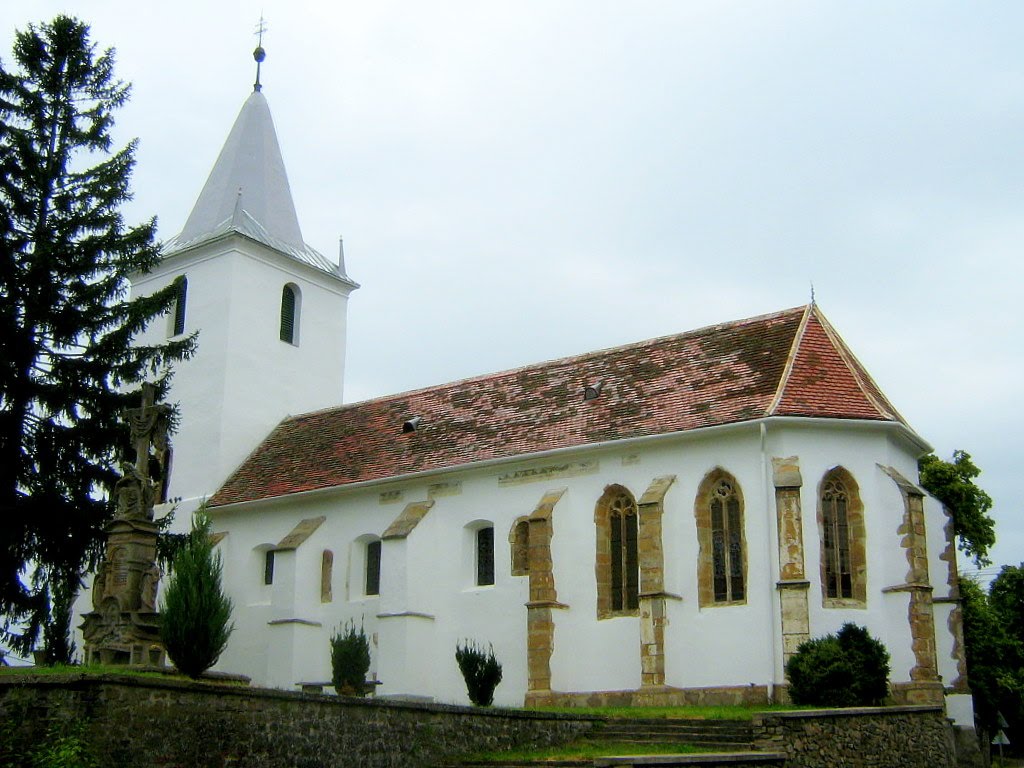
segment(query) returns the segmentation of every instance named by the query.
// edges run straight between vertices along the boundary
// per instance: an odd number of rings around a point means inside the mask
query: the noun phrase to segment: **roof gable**
[[[840,353],[815,308],[795,309],[379,399],[288,418],[282,422],[211,499],[213,506],[266,498],[547,451],[742,422],[775,414],[880,419],[891,418],[870,407],[859,382],[867,375],[847,368],[853,358]],[[582,390],[589,385],[600,389],[597,398],[585,401]],[[417,429],[403,433],[403,423],[418,416]]]
[[[791,355],[791,360],[770,415],[846,418],[902,421],[902,419],[815,305],[811,304],[807,309]]]

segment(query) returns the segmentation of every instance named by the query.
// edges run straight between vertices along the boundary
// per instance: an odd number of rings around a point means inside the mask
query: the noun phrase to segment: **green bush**
[[[866,629],[847,622],[836,635],[829,635],[804,642],[786,665],[786,673],[789,680],[789,695],[794,704],[831,707],[875,706],[881,704],[888,692],[889,655],[883,644],[870,636]]]
[[[219,552],[215,551],[211,536],[211,521],[203,507],[196,512],[189,538],[174,557],[171,579],[164,590],[161,603],[160,630],[161,639],[170,658],[181,672],[193,678],[198,677],[216,662],[226,645],[233,628],[230,622],[233,602],[222,591],[223,564]]]
[[[344,632],[336,632],[331,639],[332,682],[337,694],[354,695],[363,695],[366,677],[370,664],[370,654],[368,640],[361,625],[357,631],[353,620],[345,624]]]
[[[493,701],[494,690],[502,679],[502,666],[495,658],[492,645],[486,652],[475,644],[467,641],[465,645],[457,645],[456,660],[465,681],[470,701],[477,706],[490,706]]]

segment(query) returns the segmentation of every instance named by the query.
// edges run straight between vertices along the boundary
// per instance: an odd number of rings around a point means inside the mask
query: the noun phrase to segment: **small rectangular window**
[[[264,575],[264,585],[270,585],[273,583],[275,554],[274,550],[269,550],[265,552]]]
[[[477,554],[476,582],[477,586],[494,585],[494,527],[486,527],[478,530],[476,534]]]
[[[381,544],[381,540],[378,540],[367,543],[366,547],[365,594],[369,596],[379,595],[380,591]]]

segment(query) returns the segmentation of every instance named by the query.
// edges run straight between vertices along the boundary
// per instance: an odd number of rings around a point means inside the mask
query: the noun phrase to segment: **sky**
[[[332,258],[343,235],[348,274],[362,285],[350,300],[345,401],[351,402],[807,304],[811,295],[906,420],[944,458],[966,449],[983,471],[978,483],[993,496],[998,542],[991,554],[995,565],[1024,562],[1024,485],[1018,482],[1022,438],[1024,179],[1024,4],[1017,2],[877,2],[582,0],[313,2],[309,0],[187,0],[157,4],[123,0],[22,0],[0,10],[0,57],[8,63],[14,29],[67,12],[88,22],[99,48],[116,47],[118,76],[133,83],[132,100],[117,114],[116,140],[139,139],[129,223],[157,216],[164,240],[179,232],[254,80],[255,28],[265,16],[263,88],[271,106],[305,240]]]

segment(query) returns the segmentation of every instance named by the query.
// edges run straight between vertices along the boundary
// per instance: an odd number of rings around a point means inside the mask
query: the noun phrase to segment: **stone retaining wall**
[[[952,768],[957,765],[953,731],[941,706],[919,706],[818,710],[757,714],[754,718],[755,743],[760,750],[786,753],[786,768]]]
[[[34,676],[0,675],[0,723],[6,723],[0,745],[0,765],[17,764],[11,755],[25,754],[54,727],[59,730],[82,722],[82,736],[104,768],[223,768],[323,768],[327,766],[359,766],[363,768],[426,768],[451,756],[473,751],[560,744],[586,734],[595,727],[594,719],[506,710],[484,710],[442,705],[390,702],[131,676]]]

